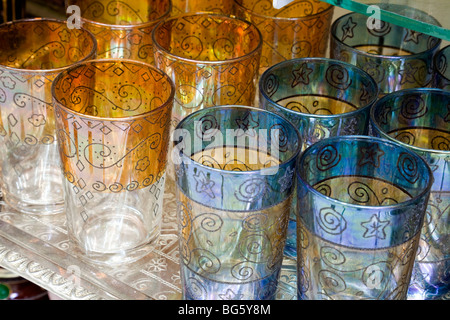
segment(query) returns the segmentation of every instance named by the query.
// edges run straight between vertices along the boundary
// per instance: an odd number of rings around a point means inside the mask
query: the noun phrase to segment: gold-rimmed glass
[[[98,43],[98,59],[111,58],[117,58],[137,60],[152,64],[154,60],[152,48],[151,33],[156,24],[169,16],[171,9],[171,0],[165,0],[129,1],[107,0],[67,0],[67,6],[74,5],[80,7],[82,25],[94,34]]]
[[[95,263],[113,265],[135,261],[148,253],[159,236],[162,213],[162,201],[164,193],[170,115],[173,103],[174,87],[169,77],[158,69],[148,64],[132,60],[118,59],[103,59],[81,63],[60,74],[54,81],[53,92],[58,140],[64,178],[67,223],[69,236],[79,256]]]
[[[156,66],[169,75],[176,86],[174,109],[172,115],[172,126],[176,127],[180,120],[193,112],[207,107],[223,105],[251,105],[255,96],[258,66],[261,50],[261,35],[258,29],[252,24],[246,21],[229,16],[209,13],[196,13],[182,15],[165,20],[156,26],[152,33]]]
[[[171,15],[175,16],[181,14],[197,12],[211,12],[225,14],[233,14],[233,0],[212,0],[208,1],[188,0],[172,0],[172,11]]]
[[[0,25],[0,42],[2,46],[0,53],[0,144],[0,182],[4,200],[12,207],[23,212],[43,215],[61,213],[64,203],[60,163],[57,147],[54,115],[51,94],[51,86],[54,79],[60,72],[78,62],[95,58],[96,50],[96,41],[92,34],[85,29],[69,29],[65,21],[38,18],[13,21]]]
[[[254,23],[259,29],[263,36],[263,47],[261,57],[259,74],[261,75],[266,69],[280,62],[294,58],[313,57],[324,57],[328,48],[329,32],[334,7],[327,3],[316,0],[308,1],[298,0],[294,1],[279,9],[273,8],[272,1],[256,0],[234,0],[235,7],[234,11],[236,15]]]

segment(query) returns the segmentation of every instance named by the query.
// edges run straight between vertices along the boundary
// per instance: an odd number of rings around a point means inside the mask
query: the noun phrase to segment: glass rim
[[[396,91],[388,94],[378,100],[370,111],[370,118],[372,123],[384,138],[393,142],[401,145],[404,147],[409,148],[417,152],[436,154],[442,154],[450,156],[450,150],[442,150],[420,147],[415,146],[407,144],[388,135],[381,127],[378,122],[375,118],[375,110],[382,107],[386,100],[395,98],[406,94],[442,94],[450,96],[450,92],[442,89],[436,88],[409,88]]]
[[[346,135],[342,136],[336,136],[327,138],[319,141],[305,149],[297,159],[296,174],[298,181],[297,183],[301,182],[306,188],[310,192],[317,196],[326,200],[343,206],[360,209],[381,210],[395,210],[412,204],[425,195],[430,192],[434,181],[433,173],[424,159],[417,154],[403,146],[396,144],[394,141],[377,137],[360,135]],[[375,141],[394,148],[400,148],[419,161],[421,161],[428,173],[429,178],[427,184],[420,193],[404,201],[393,204],[382,206],[383,205],[368,206],[350,203],[325,195],[317,190],[301,176],[299,169],[306,155],[316,148],[328,143],[336,141],[341,142],[346,142],[359,141]]]
[[[210,167],[192,159],[192,158],[181,152],[180,153],[181,163],[189,163],[209,171],[234,175],[253,175],[259,172],[273,171],[273,169],[287,166],[301,153],[301,135],[297,128],[288,120],[282,116],[267,110],[262,109],[250,106],[240,105],[221,105],[206,108],[195,111],[181,120],[176,127],[174,131],[182,129],[182,125],[196,115],[210,111],[214,112],[226,109],[237,109],[254,111],[258,112],[281,119],[283,121],[294,130],[298,139],[298,144],[295,151],[289,158],[275,166],[253,170],[241,171],[225,170],[223,169]],[[174,144],[176,141],[173,141]]]
[[[107,59],[98,59],[85,61],[77,64],[69,68],[58,74],[56,78],[53,80],[51,88],[52,99],[57,103],[57,105],[67,112],[78,116],[96,121],[101,121],[118,122],[129,121],[143,118],[166,108],[173,103],[175,92],[175,85],[168,75],[161,70],[150,64],[136,60],[116,58],[111,58]],[[118,117],[103,117],[85,114],[71,109],[61,102],[59,98],[56,97],[55,90],[56,83],[58,83],[61,79],[67,75],[70,75],[70,72],[81,66],[86,66],[98,63],[103,63],[105,62],[115,62],[126,63],[144,66],[157,72],[167,79],[171,90],[169,97],[161,105],[154,109],[145,112],[130,116]]]
[[[334,5],[332,5],[324,2],[322,3],[330,6],[324,10],[321,11],[314,14],[308,15],[301,17],[283,17],[271,16],[258,13],[257,13],[241,4],[236,0],[233,0],[235,4],[246,11],[251,15],[256,16],[259,18],[263,19],[267,19],[279,21],[283,20],[286,21],[290,21],[305,20],[319,16],[325,13],[334,9]]]
[[[351,116],[371,107],[377,101],[379,92],[380,90],[378,85],[374,79],[367,72],[352,64],[339,60],[329,58],[311,57],[306,58],[297,58],[283,61],[270,67],[261,75],[259,83],[259,90],[264,99],[265,99],[279,108],[293,115],[318,119],[332,119]],[[326,115],[306,113],[293,110],[279,104],[269,97],[263,87],[264,80],[267,78],[271,70],[273,70],[284,67],[284,65],[290,65],[291,63],[304,62],[308,62],[319,63],[323,62],[333,63],[347,67],[359,73],[366,78],[373,86],[375,90],[374,95],[367,104],[354,110],[342,113]],[[317,96],[327,97],[319,94]],[[340,101],[347,102],[344,100],[338,100]]]
[[[330,30],[330,38],[335,40],[335,41],[349,50],[355,52],[360,55],[375,58],[395,60],[405,60],[416,59],[422,55],[432,52],[440,47],[442,39],[433,36],[429,36],[429,37],[437,40],[433,47],[432,47],[420,52],[403,55],[386,55],[370,53],[366,51],[358,49],[352,46],[351,46],[337,38],[336,33],[337,25],[345,18],[349,16],[354,16],[363,15],[356,12],[352,12],[344,15],[336,19],[332,24]],[[404,27],[400,27],[404,29],[409,29]]]
[[[433,58],[433,65],[434,69],[439,76],[449,81],[450,81],[450,78],[445,75],[437,68],[438,64],[438,58],[446,52],[443,51],[448,51],[450,54],[450,44],[442,48],[437,52]]]
[[[200,12],[195,12],[187,13],[170,17],[159,22],[153,29],[151,35],[153,46],[157,49],[161,51],[166,55],[178,60],[192,64],[218,65],[232,63],[241,61],[259,53],[262,49],[263,41],[262,35],[259,29],[256,25],[249,21],[240,18],[233,15],[228,15],[220,13],[199,11]],[[184,17],[191,16],[197,16],[195,15],[214,16],[225,18],[242,22],[253,28],[259,36],[259,40],[257,46],[252,50],[250,52],[238,57],[224,60],[202,60],[192,59],[184,57],[174,54],[163,47],[159,43],[156,39],[156,31],[166,23],[172,21],[177,20]]]
[[[37,69],[17,68],[4,65],[0,62],[0,68],[6,69],[12,71],[24,73],[34,73],[38,74],[47,73],[59,73],[81,62],[85,62],[91,60],[91,57],[96,55],[97,50],[98,46],[97,41],[94,35],[90,31],[85,28],[81,26],[79,30],[81,30],[91,38],[93,46],[90,52],[81,59],[75,62],[68,64],[64,66],[51,69]],[[67,21],[58,19],[37,17],[38,18],[31,18],[21,19],[10,21],[0,24],[0,29],[9,26],[13,25],[17,23],[25,23],[48,22],[52,22],[67,26]]]
[[[81,17],[82,25],[86,23],[94,25],[98,27],[103,27],[113,29],[127,29],[140,28],[144,27],[149,26],[158,22],[161,20],[166,19],[170,14],[172,10],[172,1],[170,0],[167,2],[169,3],[168,10],[161,15],[157,18],[153,20],[151,20],[139,23],[123,24],[110,24],[89,19]]]

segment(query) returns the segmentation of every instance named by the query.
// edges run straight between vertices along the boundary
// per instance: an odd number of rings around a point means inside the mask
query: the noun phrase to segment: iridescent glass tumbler
[[[450,70],[449,66],[450,56],[450,45],[440,50],[434,57],[434,68],[435,74],[433,87],[448,90],[450,90]]]
[[[112,265],[134,261],[149,252],[160,233],[160,228],[169,136],[169,124],[174,92],[173,83],[167,75],[149,64],[123,59],[102,59],[79,64],[63,72],[55,79],[52,89],[56,118],[56,124],[64,181],[68,232],[75,252],[82,258],[95,263]]]
[[[302,137],[302,151],[316,142],[328,137],[344,135],[367,135],[370,115],[370,109],[378,97],[378,87],[373,78],[356,66],[341,61],[323,58],[300,58],[285,61],[277,64],[266,70],[261,77],[259,84],[260,100],[262,108],[278,113],[291,121],[299,131]],[[296,256],[296,230],[295,199],[294,199],[291,213],[285,254],[291,258]]]
[[[432,170],[434,178],[434,183],[431,189],[430,197],[426,211],[425,222],[422,230],[418,252],[408,295],[408,299],[436,299],[449,294],[450,272],[450,240],[449,236],[450,222],[450,92],[439,89],[421,88],[402,90],[388,95],[378,101],[371,112],[371,117],[375,134],[392,141],[411,150],[424,158]]]
[[[251,105],[255,96],[258,66],[261,50],[261,35],[258,29],[250,23],[233,17],[216,14],[199,13],[182,15],[165,20],[156,26],[152,34],[154,46],[156,65],[171,77],[175,84],[176,90],[174,108],[172,116],[172,125],[174,129],[179,121],[191,113],[206,107],[222,105]]]
[[[386,22],[379,21],[378,25],[367,25],[368,16],[357,13],[350,13],[339,18],[332,25],[330,43],[330,57],[351,63],[361,68],[372,76],[378,84],[380,89],[380,96],[403,89],[432,86],[433,77],[433,57],[438,50],[441,43],[440,39]],[[405,8],[404,15],[421,15],[421,20],[433,18],[418,10],[410,13]]]
[[[0,150],[0,184],[4,199],[10,206],[22,212],[43,215],[61,213],[64,208],[64,201],[60,163],[56,138],[54,113],[52,104],[51,85],[58,73],[77,62],[94,58],[96,53],[96,43],[94,37],[84,29],[69,29],[64,21],[48,19],[30,19],[28,20],[18,20],[0,25]]]
[[[77,5],[80,9],[82,25],[87,29],[94,34],[98,44],[98,59],[111,58],[119,58],[136,60],[148,63],[154,65],[154,58],[151,33],[156,24],[169,16],[171,11],[171,4],[170,0],[129,0],[125,1],[111,0],[68,0],[66,5]]]
[[[275,9],[272,5],[272,1],[260,0],[234,0],[235,4],[235,14],[251,22],[257,26],[263,35],[263,46],[260,63],[259,76],[269,67],[285,60],[304,57],[324,57],[326,53],[329,41],[330,27],[332,19],[334,7],[327,3],[316,0],[308,1],[296,0],[279,9]]]
[[[180,243],[182,287],[184,299],[207,300],[249,300],[274,299],[282,263],[291,198],[294,194],[295,164],[301,146],[298,131],[285,119],[268,111],[244,106],[222,106],[203,109],[188,116],[180,123],[174,133],[174,155],[179,157],[175,162]]]
[[[298,206],[297,210],[298,244],[298,300],[354,300],[358,299],[401,300],[406,299],[412,269],[418,246],[427,203],[433,179],[431,170],[425,161],[415,153],[406,148],[385,139],[366,136],[339,136],[322,140],[305,150],[299,158],[297,168],[297,182]]]
[[[203,12],[211,12],[225,14],[233,14],[233,0],[210,0],[206,1],[192,0],[172,0],[172,16],[188,13]]]

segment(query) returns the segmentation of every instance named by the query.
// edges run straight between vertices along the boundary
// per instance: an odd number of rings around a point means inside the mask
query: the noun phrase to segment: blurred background
[[[64,0],[0,0],[0,23],[16,19],[32,17],[38,17],[65,18]]]

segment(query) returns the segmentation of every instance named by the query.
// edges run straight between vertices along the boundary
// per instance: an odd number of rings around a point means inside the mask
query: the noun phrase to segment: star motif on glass
[[[373,214],[369,221],[363,222],[361,224],[362,227],[366,229],[366,230],[363,235],[364,238],[367,238],[374,237],[378,239],[385,239],[386,237],[385,228],[389,225],[390,221],[383,221],[379,219],[377,215]]]

